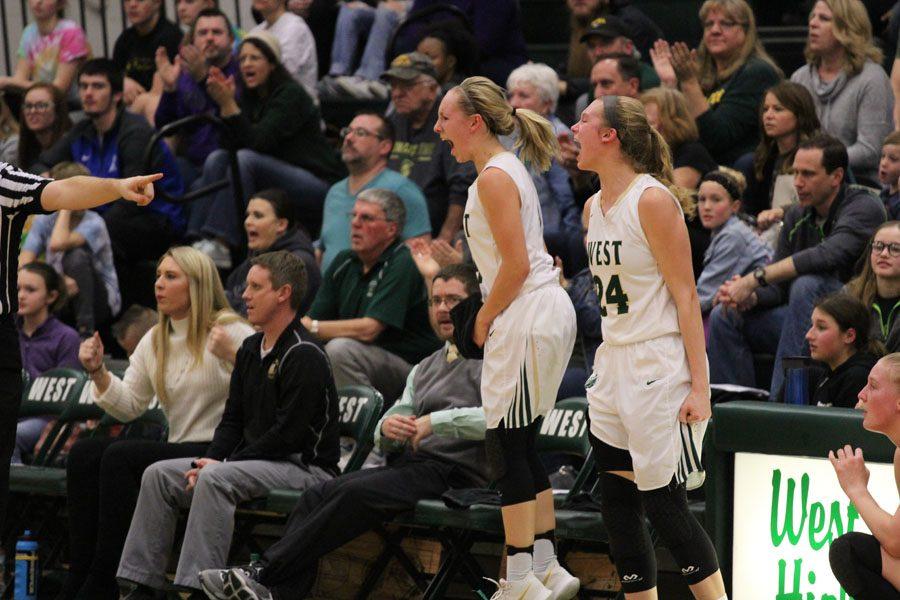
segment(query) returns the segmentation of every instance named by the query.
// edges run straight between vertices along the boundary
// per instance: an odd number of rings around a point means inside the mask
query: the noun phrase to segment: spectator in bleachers
[[[868,247],[869,253],[864,259],[861,273],[845,286],[844,291],[857,299],[871,310],[872,324],[871,337],[883,343],[889,352],[900,352],[900,319],[896,319],[900,305],[900,221],[895,220],[884,223],[876,230]]]
[[[697,289],[702,313],[705,317],[712,310],[715,297],[720,287],[734,275],[744,275],[768,264],[771,258],[770,250],[738,215],[741,208],[741,198],[745,183],[739,173],[714,170],[705,174],[700,183],[698,198],[698,213],[703,226],[712,232],[710,245],[705,251],[702,271],[697,282]]]
[[[65,284],[54,268],[45,263],[33,262],[19,269],[18,276],[18,309],[16,321],[22,358],[22,368],[33,380],[47,370],[60,367],[79,368],[78,351],[80,340],[77,332],[57,319],[55,315],[66,302]],[[22,463],[23,455],[32,453],[35,446],[51,417],[31,417],[18,420],[15,447],[11,460],[13,464]]]
[[[17,164],[17,157],[19,142],[19,125],[12,113],[9,105],[5,102],[2,94],[0,94],[0,162],[13,164]]]
[[[453,325],[449,315],[451,308],[479,289],[473,267],[459,265],[442,270],[435,277],[432,286],[431,312],[433,326],[444,346],[423,359],[411,370],[401,399],[381,417],[375,432],[375,444],[394,455],[390,466],[363,470],[342,476],[306,490],[291,514],[283,537],[264,553],[261,562],[225,571],[213,570],[202,572],[199,579],[210,598],[239,597],[251,590],[257,598],[302,598],[307,596],[315,580],[319,557],[401,513],[412,509],[419,500],[440,498],[448,489],[485,486],[487,480],[484,448],[485,416],[480,402],[481,361],[461,358],[452,343]]]
[[[758,228],[765,229],[782,219],[786,207],[797,203],[797,194],[793,184],[792,164],[797,148],[800,143],[819,131],[820,126],[812,97],[805,87],[790,81],[782,81],[766,91],[760,110],[760,142],[753,155],[752,173],[749,177],[743,209],[746,214],[757,216]]]
[[[218,8],[218,0],[176,0],[175,7],[179,27],[185,35],[185,42],[190,43],[192,36],[191,32],[200,13],[205,10]]]
[[[112,61],[124,75],[122,100],[129,106],[141,95],[150,91],[154,86],[154,75],[156,70],[155,57],[158,47],[164,47],[170,60],[175,60],[183,35],[178,27],[162,15],[162,0],[122,0],[125,15],[130,25],[118,36],[113,49]],[[157,89],[153,91],[158,95],[162,91]]]
[[[129,357],[133,354],[138,344],[147,332],[155,326],[158,321],[158,314],[154,309],[134,304],[124,311],[119,319],[112,327],[112,333],[117,342]]]
[[[327,76],[320,84],[320,90],[329,97],[347,96],[358,99],[374,100],[386,100],[389,90],[379,77],[384,70],[388,44],[411,4],[411,0],[340,1],[331,56],[331,65]],[[365,45],[360,53],[360,44]]]
[[[184,117],[206,113],[219,114],[219,106],[212,98],[206,88],[206,81],[210,67],[217,67],[226,78],[239,79],[238,61],[232,53],[234,39],[231,23],[225,14],[214,8],[207,8],[200,11],[188,33],[189,42],[182,47],[174,62],[170,61],[164,49],[158,49],[156,56],[157,72],[163,86],[163,92],[155,113],[155,127],[160,128]],[[220,147],[218,133],[213,125],[198,125],[180,136],[176,144],[183,152],[184,159],[178,161],[187,184],[195,180],[207,156]]]
[[[745,0],[707,0],[701,7],[699,15],[703,25],[703,38],[696,52],[696,59],[685,43],[679,42],[670,47],[664,39],[655,43],[651,56],[662,83],[668,87],[678,87],[684,93],[692,117],[696,119],[701,141],[721,165],[732,166],[739,157],[752,151],[758,142],[758,110],[764,91],[782,79],[782,72],[764,49],[758,37],[753,11]]]
[[[887,135],[882,145],[881,156],[878,173],[878,178],[882,188],[880,196],[884,204],[888,220],[895,220],[900,218],[900,178],[900,131],[895,131]]]
[[[67,0],[29,0],[28,7],[34,20],[24,28],[17,53],[18,59],[12,76],[0,76],[0,91],[10,91],[16,93],[22,93],[37,81],[51,84],[66,96],[73,90],[73,84],[80,64],[90,56],[91,50],[84,31],[77,23],[61,16]]]
[[[109,59],[91,59],[83,65],[78,77],[80,98],[87,118],[81,121],[51,147],[42,153],[32,170],[42,172],[63,161],[76,161],[85,165],[92,175],[100,177],[128,177],[148,170],[165,173],[159,184],[159,190],[175,197],[183,192],[182,181],[173,155],[162,140],[154,150],[150,165],[145,167],[145,154],[154,132],[144,119],[125,110],[121,103],[123,91],[123,74]],[[129,306],[136,298],[148,302],[149,290],[148,281],[134,278],[137,272],[133,267],[143,261],[155,261],[181,237],[185,225],[181,205],[157,197],[145,211],[131,202],[118,202],[96,209],[104,218],[112,243],[114,260],[124,304]]]
[[[239,58],[243,90],[239,100],[235,95],[236,83],[214,67],[210,67],[207,82],[207,91],[220,108],[220,113],[229,133],[228,142],[236,149],[242,188],[246,199],[259,190],[274,187],[290,190],[298,221],[313,235],[317,235],[321,225],[324,200],[330,184],[342,177],[343,166],[321,131],[319,110],[303,86],[295,82],[282,64],[279,41],[268,31],[255,30],[246,35],[241,44]],[[240,245],[240,231],[232,185],[200,200],[193,207],[189,232],[205,236],[195,246],[212,257],[220,268],[231,268],[230,248]],[[229,177],[231,157],[225,149],[212,152],[204,164],[202,182],[209,183]]]
[[[403,203],[395,194],[366,189],[357,199],[351,215],[350,248],[339,253],[323,275],[323,282],[307,315],[303,319],[304,326],[325,343],[338,387],[356,384],[370,385],[381,392],[389,405],[399,397],[412,365],[434,351],[438,343],[428,322],[428,291],[407,247],[401,240],[406,213]]]
[[[469,187],[476,177],[472,165],[460,165],[451,156],[449,146],[440,142],[440,137],[434,131],[441,94],[436,72],[430,58],[420,53],[415,52],[398,56],[382,76],[390,85],[394,112],[388,117],[394,129],[395,140],[387,166],[413,181],[423,192],[428,203],[432,235],[450,243],[461,229],[463,211]]]
[[[644,106],[648,121],[663,137],[668,144],[672,155],[675,185],[690,189],[697,189],[703,175],[718,168],[718,164],[699,141],[699,133],[696,123],[690,114],[684,95],[676,89],[663,87],[656,87],[641,94],[639,98]]]
[[[756,387],[752,352],[774,353],[775,359],[770,398],[778,397],[783,380],[781,357],[801,355],[807,351],[804,335],[813,302],[822,295],[837,290],[852,274],[856,261],[864,253],[865,242],[878,225],[884,222],[884,211],[880,201],[865,189],[848,186],[845,180],[848,164],[847,150],[840,141],[828,134],[820,133],[800,143],[793,162],[794,180],[800,204],[787,209],[772,264],[724,284],[716,296],[717,305],[711,313],[709,324],[710,381]]]
[[[575,107],[576,114],[580,115],[594,99],[609,95],[624,96],[638,99],[641,89],[640,62],[632,56],[627,54],[616,54],[600,57],[591,69],[590,76],[591,90],[578,98]]]
[[[81,337],[90,337],[98,327],[108,323],[121,310],[121,296],[114,264],[111,240],[103,219],[93,210],[73,211],[62,209],[53,214],[35,216],[19,255],[19,266],[33,262],[40,256],[63,277],[73,310],[77,329]],[[91,173],[79,163],[64,162],[53,167],[49,173],[53,179],[62,179]]]
[[[809,34],[805,52],[808,64],[801,67],[792,74],[791,79],[807,88],[812,95],[823,130],[835,136],[847,146],[852,174],[858,182],[877,187],[878,158],[882,140],[892,130],[893,98],[889,79],[881,65],[882,51],[874,44],[871,25],[864,4],[859,0],[817,0],[809,16]]]
[[[296,225],[292,203],[283,190],[275,188],[261,191],[253,195],[248,203],[244,225],[247,237],[247,259],[236,267],[229,275],[225,284],[225,293],[232,307],[239,313],[246,316],[247,310],[243,295],[247,285],[246,280],[254,258],[264,253],[284,250],[292,254],[302,261],[305,267],[306,279],[305,291],[300,301],[299,313],[304,315],[311,305],[321,283],[321,273],[315,257],[315,252],[308,234],[303,228]]]
[[[40,153],[51,147],[71,129],[72,123],[68,111],[64,93],[49,83],[35,83],[30,86],[24,96],[20,112],[20,126],[18,150],[16,160],[10,161],[24,170],[31,170],[37,161]]]
[[[174,583],[201,598],[199,571],[226,567],[234,524],[234,513],[239,503],[262,497],[275,487],[302,490],[320,485],[337,475],[340,456],[338,398],[327,356],[296,317],[306,287],[304,263],[288,252],[278,251],[253,257],[243,297],[248,307],[248,320],[260,331],[245,340],[238,351],[225,409],[208,449],[197,458],[186,457],[162,460],[149,466],[142,477],[140,493],[117,572],[118,579],[138,584],[126,600],[154,600],[155,590],[165,588],[168,559],[182,510],[189,510]]]
[[[204,456],[223,411],[238,346],[255,331],[229,308],[215,265],[203,254],[186,247],[171,248],[159,263],[155,288],[160,321],[138,344],[122,380],[109,373],[103,363],[104,347],[97,334],[83,342],[78,355],[91,380],[90,399],[115,418],[126,422],[139,418],[156,396],[168,422],[168,442],[98,438],[79,439],[71,450],[67,464],[68,509],[71,565],[61,598],[112,600],[119,598],[115,574],[135,506],[144,469],[160,459]]]
[[[573,275],[588,264],[583,243],[580,209],[575,201],[567,171],[556,156],[551,162],[549,169],[543,172],[535,168],[529,170],[540,200],[544,242],[550,255],[561,259],[567,274]],[[529,63],[516,68],[510,75],[506,85],[509,103],[513,108],[531,110],[544,117],[550,122],[556,136],[571,136],[570,130],[555,114],[559,92],[559,80],[554,69],[544,64]]]
[[[276,38],[279,46],[278,61],[296,82],[301,84],[315,105],[317,101],[317,92],[318,70],[316,47],[312,33],[304,19],[286,9],[287,0],[252,0],[252,7],[261,14],[264,20],[251,30],[251,33],[267,32]]]
[[[427,201],[419,188],[410,180],[387,167],[387,161],[394,144],[394,132],[390,121],[380,114],[367,112],[357,114],[346,128],[341,131],[343,139],[341,156],[350,176],[334,184],[329,190],[325,200],[320,240],[321,266],[323,271],[327,269],[337,254],[350,247],[350,221],[348,217],[359,194],[368,190],[382,190],[395,193],[404,204],[406,211],[406,220],[400,238],[406,241],[421,239],[425,242],[431,242],[431,224],[429,219]]]
[[[429,57],[432,61],[443,93],[457,85],[464,79],[477,73],[479,65],[478,46],[474,36],[461,23],[451,20],[443,22],[437,22],[428,28],[416,47],[416,51]]]
[[[653,67],[645,62],[640,61],[641,55],[636,48],[632,39],[634,35],[626,22],[622,19],[613,15],[609,15],[592,20],[590,27],[581,37],[581,42],[587,45],[589,57],[594,64],[605,56],[625,54],[633,57],[639,61],[638,65],[640,70],[640,89],[647,90],[659,86],[661,82]]]
[[[857,405],[857,394],[865,385],[869,372],[883,353],[884,349],[880,342],[870,336],[870,313],[866,306],[852,296],[836,292],[817,301],[811,314],[811,326],[804,337],[810,346],[810,357],[827,365],[827,371],[813,391],[811,400],[813,405],[852,408]]]

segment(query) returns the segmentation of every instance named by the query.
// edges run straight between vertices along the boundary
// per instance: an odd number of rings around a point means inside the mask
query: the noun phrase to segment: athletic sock
[[[533,570],[533,554],[534,546],[530,546],[525,548],[520,548],[511,546],[507,546],[507,581],[520,581],[525,579]]]
[[[555,546],[555,536],[553,530],[546,533],[537,535],[535,539],[533,556],[534,572],[541,575],[546,573],[556,559]]]

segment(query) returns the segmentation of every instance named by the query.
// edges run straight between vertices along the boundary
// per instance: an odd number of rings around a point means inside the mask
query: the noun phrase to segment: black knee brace
[[[534,439],[539,427],[539,422],[535,422],[526,427],[516,428],[506,428],[503,424],[495,429],[489,429],[486,433],[486,452],[491,475],[501,493],[501,505],[507,506],[533,500],[538,493],[550,487],[549,480],[537,455]]]
[[[657,567],[654,549],[645,522],[644,512],[637,489],[634,483],[617,475],[604,472],[600,474],[601,507],[604,523],[608,532],[610,549],[624,592],[633,593],[649,590],[656,586],[657,578]]]
[[[714,548],[710,539],[695,517],[689,512],[684,485],[673,484],[653,490],[639,492],[651,524],[675,559],[688,585],[696,584],[715,573],[719,568]]]
[[[829,552],[829,559],[833,573],[843,589],[857,600],[884,600],[900,598],[900,593],[882,577],[882,568],[881,545],[873,535],[857,532],[850,532],[839,537],[832,542]]]

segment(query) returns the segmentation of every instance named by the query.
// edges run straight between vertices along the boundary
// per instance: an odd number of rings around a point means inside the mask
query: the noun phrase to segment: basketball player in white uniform
[[[579,168],[598,173],[603,189],[587,201],[584,212],[589,263],[601,305],[603,342],[596,354],[593,373],[587,383],[592,444],[600,475],[602,511],[623,590],[629,600],[657,598],[655,553],[645,523],[645,513],[675,559],[696,599],[709,600],[725,599],[725,590],[713,546],[704,530],[688,510],[684,484],[699,473],[702,438],[711,410],[708,372],[700,308],[691,265],[689,241],[680,202],[693,206],[673,194],[671,160],[667,143],[649,126],[640,101],[610,95],[591,103],[572,130],[580,147]]]
[[[457,162],[474,161],[479,176],[470,189],[464,215],[464,229],[475,264],[479,270],[484,303],[475,321],[474,342],[485,347],[481,391],[488,429],[486,439],[488,458],[501,495],[507,550],[507,574],[494,598],[538,600],[574,597],[580,582],[556,562],[554,533],[555,525],[552,490],[534,445],[541,419],[552,407],[574,344],[576,329],[574,307],[559,283],[559,274],[544,247],[539,199],[528,171],[516,155],[506,151],[497,138],[517,131],[521,158],[546,170],[557,145],[550,123],[530,110],[514,110],[506,101],[503,90],[486,78],[473,76],[448,92],[441,103],[435,130],[450,145]]]

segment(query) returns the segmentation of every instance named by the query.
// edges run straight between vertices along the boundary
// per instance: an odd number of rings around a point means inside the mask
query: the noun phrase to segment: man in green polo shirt
[[[400,236],[405,223],[406,213],[403,202],[391,191],[374,188],[360,192],[350,215],[350,248],[337,254],[327,269],[313,304],[303,322],[304,326],[323,341],[332,364],[336,385],[366,384],[375,387],[390,404],[401,394],[412,366],[437,349],[440,344],[429,323],[427,289],[406,245],[402,243]]]

